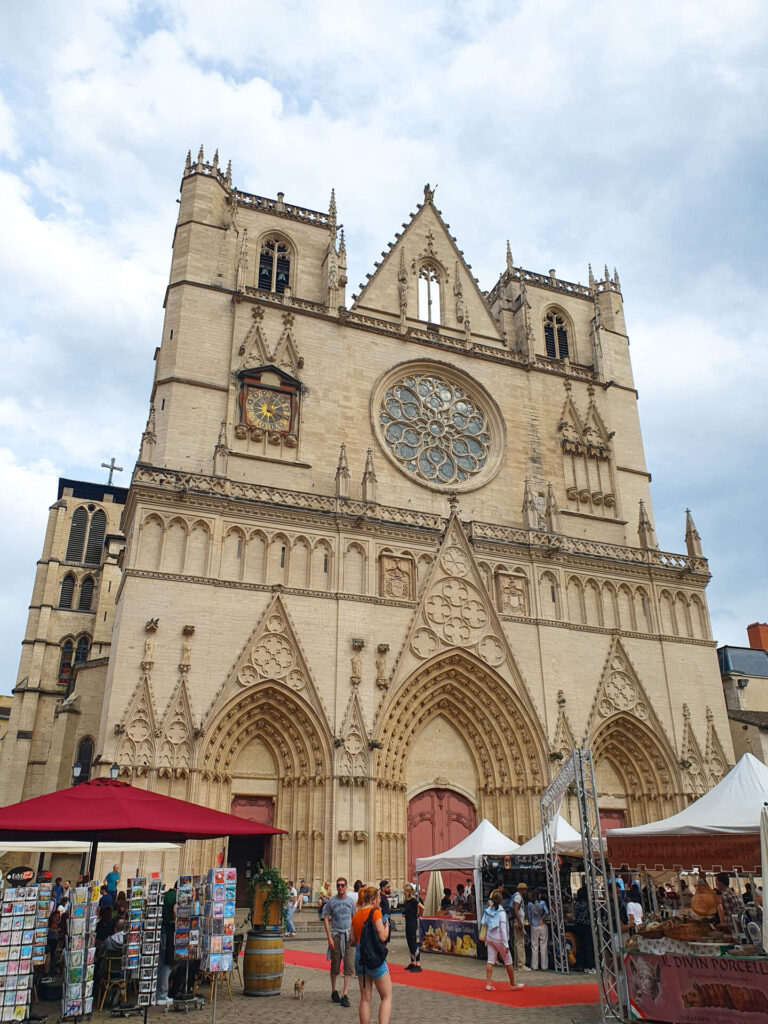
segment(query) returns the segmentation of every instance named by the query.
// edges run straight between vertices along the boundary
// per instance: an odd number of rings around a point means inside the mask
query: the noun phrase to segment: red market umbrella
[[[0,808],[0,839],[80,839],[92,842],[91,871],[95,858],[96,846],[100,840],[135,842],[140,841],[165,841],[182,843],[190,839],[206,839],[232,835],[274,835],[284,831],[196,804],[134,787],[117,780],[98,778],[82,784]]]

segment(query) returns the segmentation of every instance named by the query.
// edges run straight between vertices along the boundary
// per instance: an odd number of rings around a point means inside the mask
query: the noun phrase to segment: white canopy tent
[[[568,823],[562,816],[558,815],[554,843],[555,851],[560,854],[573,854],[577,856],[582,856],[581,834]],[[515,857],[543,855],[545,851],[544,846],[543,829],[534,836],[515,850]]]
[[[480,866],[482,857],[486,855],[509,855],[518,850],[518,844],[502,833],[487,819],[483,819],[473,832],[449,850],[443,853],[416,859],[415,865],[417,873],[438,870],[471,870]]]
[[[515,854],[519,848],[518,844],[502,833],[488,819],[483,819],[471,834],[444,853],[416,859],[415,868],[417,873],[455,870],[472,872],[478,923],[482,913],[482,887],[480,873],[483,856],[502,856]]]
[[[608,829],[605,835],[610,839],[650,838],[654,836],[689,836],[723,834],[737,835],[760,832],[760,813],[768,797],[768,767],[749,753],[745,753],[739,761],[715,787],[682,811],[667,818],[636,827]]]

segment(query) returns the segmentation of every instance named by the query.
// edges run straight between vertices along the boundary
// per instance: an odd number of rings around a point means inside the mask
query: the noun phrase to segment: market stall
[[[688,908],[681,908],[664,921],[657,914],[648,915],[635,936],[623,935],[624,958],[631,1019],[674,1022],[763,1024],[768,1017],[768,957],[763,946],[758,909],[718,915],[720,899],[707,880],[707,873],[728,872],[733,887],[746,875],[761,874],[760,816],[768,797],[768,767],[747,753],[716,787],[678,814],[641,827],[607,830],[608,854],[615,870],[674,871],[699,871],[699,880]]]
[[[506,857],[518,850],[518,844],[495,828],[487,819],[483,819],[474,831],[462,841],[446,852],[428,857],[417,858],[415,866],[418,875],[427,872],[462,871],[473,879],[473,898],[470,905],[440,910],[433,916],[424,916],[420,920],[421,951],[474,957],[479,955],[478,923],[482,913],[483,902],[482,869],[484,856]]]

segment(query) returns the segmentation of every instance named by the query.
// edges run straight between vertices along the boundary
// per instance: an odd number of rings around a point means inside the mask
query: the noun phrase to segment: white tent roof
[[[92,846],[88,841],[66,840],[39,840],[32,839],[17,841],[6,841],[0,840],[0,855],[5,852],[77,853],[87,853]],[[97,849],[100,854],[109,853],[120,854],[146,851],[151,852],[161,852],[181,849],[180,844],[165,842],[100,842]]]
[[[558,816],[555,839],[555,849],[557,853],[576,852],[581,853],[581,834],[570,825],[562,816]],[[515,856],[531,856],[544,854],[543,829],[529,840],[515,850]]]
[[[749,753],[745,753],[739,761],[723,779],[711,790],[684,810],[667,818],[637,827],[610,829],[605,832],[608,837],[647,837],[655,835],[689,835],[757,833],[760,829],[760,816],[762,807],[768,799],[768,767]]]
[[[518,844],[502,833],[486,819],[483,819],[473,832],[460,842],[444,853],[416,859],[415,867],[417,872],[452,870],[471,870],[480,866],[480,861],[483,855],[510,855],[518,850]]]

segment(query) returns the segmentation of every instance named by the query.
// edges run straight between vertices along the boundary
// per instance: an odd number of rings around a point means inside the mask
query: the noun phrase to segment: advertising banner
[[[717,957],[703,957],[669,954],[660,956],[630,953],[625,956],[632,1019],[671,1022],[675,1024],[725,1024],[732,1021],[742,1024],[764,1024],[768,1018],[768,961]]]
[[[421,947],[422,951],[473,957],[477,957],[477,949],[478,929],[476,920],[453,919],[448,917],[432,918],[423,917],[419,920]]]

